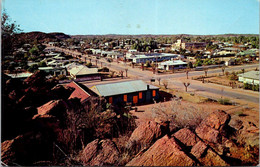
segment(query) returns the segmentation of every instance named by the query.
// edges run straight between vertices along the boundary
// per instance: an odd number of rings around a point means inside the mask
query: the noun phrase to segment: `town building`
[[[184,40],[180,39],[178,39],[177,42],[172,45],[172,48],[175,49],[194,49],[194,48],[196,49],[201,48],[205,48],[207,44],[206,42],[184,42]]]
[[[171,61],[167,61],[159,63],[158,66],[159,69],[167,70],[178,69],[182,69],[187,67],[187,63],[182,61],[183,60],[169,60]]]
[[[39,67],[38,69],[41,71],[43,71],[47,73],[48,74],[55,75],[56,76],[63,75],[67,75],[67,71],[65,67]]]
[[[33,74],[31,73],[25,72],[27,73],[23,73],[11,74],[5,74],[7,75],[14,79],[24,80],[25,79],[31,76]]]
[[[69,71],[71,77],[73,77],[71,78],[78,81],[80,80],[84,81],[91,80],[102,80],[102,75],[98,72],[98,68],[87,68],[89,67],[82,65],[78,65],[80,66],[76,66],[68,70],[68,73]]]
[[[238,81],[245,83],[251,84],[254,85],[259,85],[259,71],[248,71],[250,72],[246,72],[242,74],[238,74]]]
[[[96,85],[90,88],[90,89],[98,95],[104,97],[109,103],[113,104],[132,103],[132,104],[145,103],[153,102],[153,100],[159,100],[159,87],[154,86],[148,84],[141,80],[133,80],[131,81],[117,82],[113,83],[103,84]]]
[[[184,58],[184,56],[178,54],[164,53],[146,53],[148,54],[144,54],[132,55],[132,57],[128,57],[128,59],[132,59],[132,62],[137,63],[146,63],[146,61],[155,62],[162,62],[160,61],[175,59],[180,58]]]

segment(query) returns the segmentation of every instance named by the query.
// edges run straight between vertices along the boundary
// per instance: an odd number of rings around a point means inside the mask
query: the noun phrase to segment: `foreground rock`
[[[95,140],[87,145],[83,151],[79,156],[80,161],[82,162],[84,166],[94,166],[111,165],[115,165],[119,157],[119,152],[114,142],[109,139],[103,140],[95,139],[97,140]]]
[[[223,111],[217,110],[219,111],[215,111],[211,114],[204,120],[201,123],[195,130],[197,134],[201,139],[212,143],[216,143],[221,142],[221,136],[225,136],[226,131],[225,131],[228,126],[228,124],[230,120],[230,115],[229,115]]]
[[[31,132],[26,134],[18,136],[15,138],[11,140],[7,140],[2,143],[1,144],[1,161],[8,165],[15,166],[19,164],[20,165],[28,165],[32,164],[32,162],[40,160],[47,160],[51,159],[51,155],[53,147],[52,146],[52,139],[53,137],[51,133],[47,132],[40,132],[34,133],[36,132]]]
[[[167,123],[159,123],[152,121],[148,121],[139,125],[133,132],[131,136],[127,145],[127,148],[133,151],[137,152],[141,150],[142,149],[148,148],[159,138],[163,136],[167,133],[168,127]]]
[[[195,161],[193,160],[182,151],[182,149],[174,138],[169,138],[167,135],[162,138],[158,140],[145,152],[141,155],[138,156],[130,161],[126,166],[192,166],[196,165]]]
[[[174,134],[173,136],[178,140],[183,143],[186,147],[194,146],[196,143],[200,141],[200,139],[192,132],[188,129],[186,128],[184,128],[180,130],[175,133]]]
[[[62,100],[52,100],[47,103],[37,108],[38,112],[38,114],[33,117],[35,118],[39,116],[46,115],[51,115],[55,116],[60,115],[63,113],[66,108],[66,103]]]

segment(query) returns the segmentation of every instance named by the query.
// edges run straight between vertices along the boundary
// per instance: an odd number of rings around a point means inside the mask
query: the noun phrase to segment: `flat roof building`
[[[176,69],[180,69],[185,68],[187,67],[187,63],[182,61],[183,60],[169,60],[171,61],[167,61],[159,63],[158,66],[159,69],[168,70],[172,70],[173,68]]]
[[[146,63],[146,61],[159,62],[166,60],[169,60],[177,58],[183,58],[183,56],[178,54],[164,53],[150,53],[146,54],[141,54],[135,55],[131,57],[133,62],[136,63]]]

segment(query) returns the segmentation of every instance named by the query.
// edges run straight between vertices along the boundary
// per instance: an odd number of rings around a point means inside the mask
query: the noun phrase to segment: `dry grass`
[[[169,105],[167,105],[160,103],[159,104],[152,107],[152,117],[158,119],[165,121],[170,121],[170,125],[172,129],[172,130],[186,127],[187,128],[194,130],[200,123],[203,119],[207,117],[208,113],[201,107],[196,107],[184,105],[182,105],[181,100],[177,99],[172,99]]]

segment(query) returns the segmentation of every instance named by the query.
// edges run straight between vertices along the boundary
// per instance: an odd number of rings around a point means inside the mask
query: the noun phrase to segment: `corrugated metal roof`
[[[144,81],[140,80],[132,80],[134,81],[116,82],[117,83],[102,84],[93,86],[91,89],[92,90],[101,96],[111,96],[116,95],[129,93],[142,91],[146,91],[147,89],[147,85]],[[159,88],[153,85],[149,85],[149,88],[152,89],[159,89]]]
[[[80,66],[76,66],[70,69],[69,72],[75,76],[79,75],[94,74],[98,73],[98,69],[96,68],[89,68],[83,65],[78,65]]]
[[[238,74],[238,76],[251,79],[258,80],[259,80],[259,71],[250,71],[248,72],[247,72],[243,74]]]

